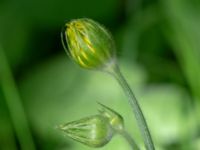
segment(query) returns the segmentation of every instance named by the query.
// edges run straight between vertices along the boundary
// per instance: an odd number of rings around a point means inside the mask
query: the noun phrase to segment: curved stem
[[[11,70],[6,57],[2,48],[0,46],[0,59],[1,63],[0,68],[0,84],[1,84],[5,99],[5,101],[7,105],[14,128],[16,132],[16,135],[18,139],[20,144],[20,148],[23,150],[35,150],[35,146],[33,140],[30,129],[29,128],[28,123],[24,109],[14,80]]]
[[[137,122],[142,136],[144,141],[145,146],[147,150],[153,150],[155,149],[154,146],[149,130],[145,119],[141,109],[137,100],[133,92],[125,79],[121,73],[119,67],[117,65],[113,65],[112,67],[107,68],[107,72],[114,76],[123,89],[125,93],[128,98],[129,104],[130,104],[135,116]]]
[[[132,150],[139,150],[139,148],[134,140],[126,130],[122,130],[119,134],[123,136],[129,144],[131,146]]]

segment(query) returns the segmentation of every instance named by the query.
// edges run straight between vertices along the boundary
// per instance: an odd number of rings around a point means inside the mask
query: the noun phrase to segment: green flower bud
[[[82,143],[91,147],[101,147],[108,143],[111,139],[114,133],[114,132],[110,125],[109,124],[107,119],[100,115],[97,115],[89,117],[83,119],[65,124],[58,127],[60,129],[66,133],[66,135],[77,141]]]
[[[115,64],[115,45],[112,39],[112,37],[110,33],[101,25],[93,20],[84,18],[85,19],[77,19],[65,24],[65,26],[61,34],[61,39],[64,47],[68,55],[78,64],[82,67],[84,68],[91,69],[101,69],[106,67],[110,67],[111,65]]]
[[[108,107],[100,103],[98,104],[101,105],[101,109],[99,110],[100,114],[106,118],[108,118],[110,124],[113,129],[118,132],[119,131],[120,133],[123,129],[124,131],[124,121],[122,116],[115,111]]]

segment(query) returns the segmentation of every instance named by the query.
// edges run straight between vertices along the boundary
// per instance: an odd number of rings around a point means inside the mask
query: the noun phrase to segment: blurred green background
[[[106,74],[81,69],[66,56],[60,41],[60,32],[64,23],[72,19],[85,17],[93,19],[105,25],[113,34],[117,45],[119,62],[122,71],[138,98],[147,120],[157,149],[164,150],[200,150],[200,0],[95,0],[19,0],[15,1],[9,0],[0,0],[0,7],[0,129],[0,150],[88,150],[92,149],[70,139],[55,128],[59,124],[79,119],[97,113],[98,106],[96,102],[98,101],[114,109],[124,117],[126,127],[142,147],[142,141],[135,122],[125,96],[116,81]],[[110,143],[99,150],[128,150],[129,146],[124,139],[119,136],[115,136]]]

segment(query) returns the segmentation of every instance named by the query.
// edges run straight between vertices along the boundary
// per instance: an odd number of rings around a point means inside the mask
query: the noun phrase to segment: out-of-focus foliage
[[[157,149],[166,150],[196,150],[200,149],[200,76],[200,29],[200,0],[129,0],[125,1],[121,0],[103,0],[99,1],[89,0],[48,0],[28,0],[8,1],[0,0],[0,50],[3,50],[10,65],[23,108],[28,122],[36,149],[47,150],[62,150],[66,149],[75,150],[89,150],[92,149],[75,142],[65,137],[60,131],[55,129],[56,125],[78,119],[95,114],[98,108],[97,101],[111,107],[122,115],[128,130],[134,137],[138,143],[142,146],[142,141],[137,127],[130,108],[124,95],[118,84],[106,74],[98,72],[83,70],[71,62],[66,55],[62,47],[60,39],[60,31],[65,22],[75,18],[79,18],[86,17],[91,18],[105,25],[113,33],[117,47],[120,67],[136,94],[146,117],[154,140],[156,144]],[[5,84],[11,81],[3,82],[3,77],[8,74],[4,68],[5,67],[2,59],[0,60],[0,149],[5,150],[13,150],[20,149],[20,140],[17,135],[16,128],[13,122],[11,113],[19,113],[18,109],[11,110],[8,106],[5,95],[12,95],[12,92],[5,93]],[[109,144],[99,149],[106,150],[122,150],[129,149],[128,143],[119,136],[115,136]],[[19,123],[24,121],[19,119]]]

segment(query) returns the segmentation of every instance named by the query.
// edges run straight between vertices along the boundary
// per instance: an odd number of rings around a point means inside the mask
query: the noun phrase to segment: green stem
[[[139,148],[134,140],[126,130],[122,130],[119,134],[123,136],[129,144],[131,146],[132,150],[139,150]]]
[[[142,136],[145,144],[146,149],[149,150],[153,150],[155,149],[154,146],[149,130],[145,119],[141,109],[137,100],[133,92],[125,79],[121,73],[119,67],[117,65],[113,65],[112,67],[107,68],[107,71],[114,76],[119,83],[123,89],[125,93],[128,98],[129,104],[130,104],[135,116],[137,122]]]
[[[10,114],[11,119],[15,130],[16,131],[16,135],[19,141],[20,145],[20,149],[25,150],[35,150],[35,148],[31,133],[29,128],[28,123],[23,106],[16,86],[12,72],[8,63],[6,57],[2,48],[0,46],[0,58],[1,62],[0,67],[0,81],[4,95],[6,104],[7,104],[8,110]]]

